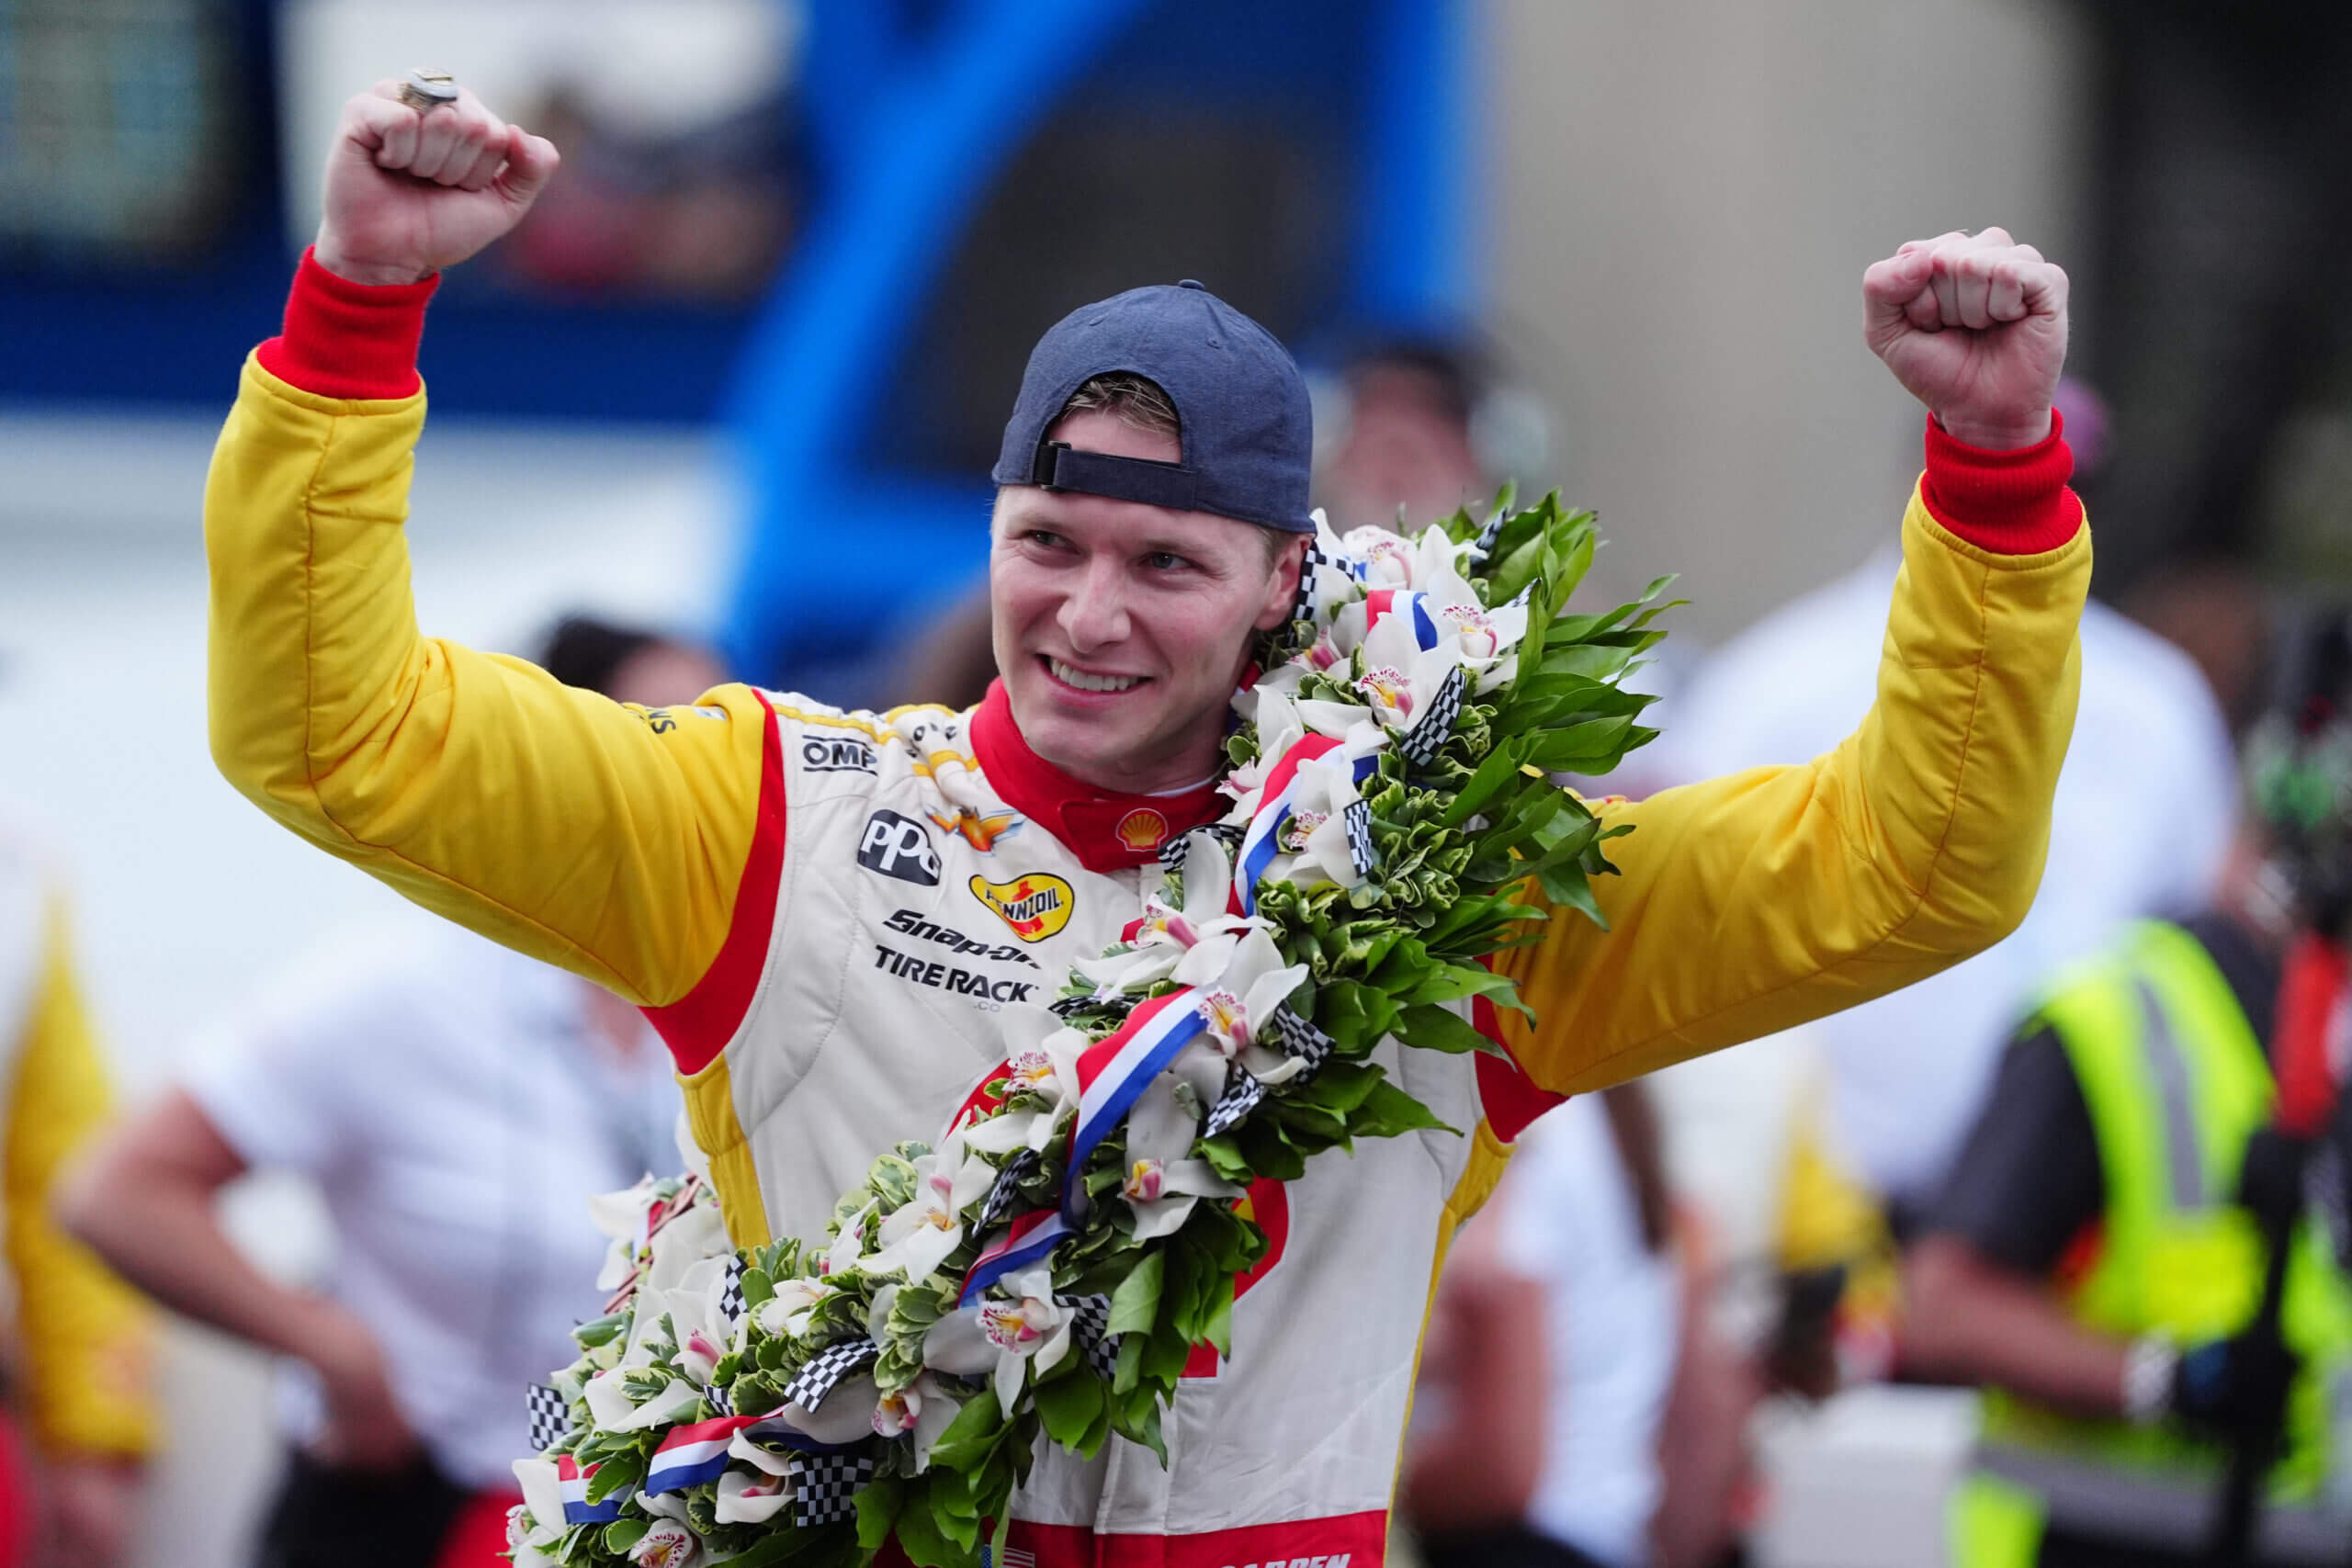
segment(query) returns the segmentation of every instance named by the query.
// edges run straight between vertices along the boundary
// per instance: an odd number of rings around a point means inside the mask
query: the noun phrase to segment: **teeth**
[[[1113,693],[1125,691],[1140,683],[1142,677],[1093,675],[1078,670],[1048,656],[1049,669],[1056,678],[1080,690],[1105,693]]]

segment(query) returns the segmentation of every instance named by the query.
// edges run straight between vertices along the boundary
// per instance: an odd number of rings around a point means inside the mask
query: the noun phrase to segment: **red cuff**
[[[2083,506],[2067,484],[2074,468],[2072,455],[2063,437],[2063,416],[2053,408],[2050,435],[2033,446],[2007,451],[1986,450],[1957,441],[1932,416],[1928,422],[1921,497],[1930,513],[1954,535],[1981,548],[2003,554],[2030,555],[2055,548],[2070,541],[2084,523]]]
[[[407,398],[422,384],[416,367],[426,306],[438,284],[437,275],[410,285],[370,286],[352,282],[325,268],[306,250],[289,292],[281,335],[261,344],[256,353],[264,368],[290,385],[322,397],[382,400]]]

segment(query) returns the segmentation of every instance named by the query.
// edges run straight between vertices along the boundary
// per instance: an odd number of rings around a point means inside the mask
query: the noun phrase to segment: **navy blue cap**
[[[1312,413],[1306,384],[1287,350],[1264,328],[1193,281],[1138,288],[1073,311],[1045,333],[1032,354],[992,477],[997,483],[1074,491],[1181,510],[1199,510],[1283,531],[1312,533],[1308,504],[1312,460]],[[1182,457],[1172,464],[1073,449],[1046,437],[1074,392],[1091,378],[1118,371],[1145,377],[1164,390],[1179,413]]]

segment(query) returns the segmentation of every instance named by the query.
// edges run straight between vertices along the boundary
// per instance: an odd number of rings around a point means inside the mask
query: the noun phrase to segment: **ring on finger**
[[[423,116],[435,109],[455,105],[458,96],[458,89],[450,73],[424,68],[412,69],[398,89],[399,101]]]

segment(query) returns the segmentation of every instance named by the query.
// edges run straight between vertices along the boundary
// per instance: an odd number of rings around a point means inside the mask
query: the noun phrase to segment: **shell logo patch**
[[[975,874],[967,882],[972,894],[993,912],[1024,942],[1039,942],[1058,933],[1067,926],[1074,908],[1075,892],[1069,881],[1051,874],[1029,874],[1009,882],[996,883]]]
[[[1114,829],[1116,837],[1128,849],[1139,852],[1156,850],[1169,836],[1170,825],[1164,815],[1153,807],[1138,807],[1121,818]]]

